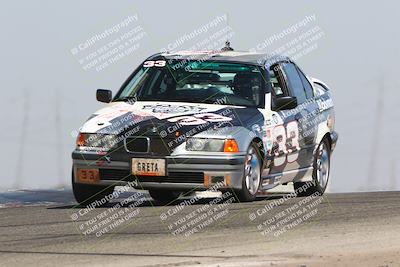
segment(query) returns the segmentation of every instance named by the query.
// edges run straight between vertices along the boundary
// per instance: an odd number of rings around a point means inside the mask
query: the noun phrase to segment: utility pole
[[[23,110],[22,108],[23,115],[20,134],[19,139],[19,147],[17,157],[16,169],[15,173],[14,184],[14,189],[20,189],[22,185],[23,175],[23,165],[25,161],[24,158],[27,133],[28,125],[29,127],[30,101],[30,91],[25,88],[24,87],[22,91],[23,95],[20,99],[23,99]]]
[[[56,154],[57,164],[58,182],[58,186],[56,187],[60,187],[60,188],[64,186],[64,181],[63,177],[64,173],[64,167],[63,156],[64,154],[62,137],[63,133],[62,131],[61,114],[60,109],[61,111],[60,102],[60,93],[58,89],[56,91],[55,99],[54,104],[55,102],[55,127],[56,149]]]
[[[379,159],[378,155],[379,151],[379,146],[382,127],[384,112],[385,82],[383,74],[382,75],[378,87],[378,91],[375,121],[373,125],[372,132],[371,148],[369,161],[369,165],[367,177],[367,185],[375,185],[376,177],[375,178],[376,173],[375,171],[378,165],[377,162]]]
[[[396,163],[394,159],[394,158],[391,159],[390,170],[390,190],[396,191],[397,189],[396,171]]]

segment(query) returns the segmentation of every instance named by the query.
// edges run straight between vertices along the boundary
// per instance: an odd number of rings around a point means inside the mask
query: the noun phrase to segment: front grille
[[[148,136],[150,137],[142,136],[136,136],[134,137],[130,137],[126,138],[125,142],[125,146],[127,151],[133,153],[150,153],[154,155],[165,156],[170,155],[172,151],[171,145],[173,145],[173,139],[169,138],[163,138],[156,136]]]
[[[149,182],[170,183],[194,183],[203,184],[204,180],[204,172],[171,172],[166,176],[137,176],[138,182]],[[100,180],[119,180],[132,181],[135,177],[131,175],[129,170],[109,169],[100,169]]]
[[[145,153],[149,152],[149,138],[147,137],[129,137],[125,139],[125,145],[126,149],[128,152]]]

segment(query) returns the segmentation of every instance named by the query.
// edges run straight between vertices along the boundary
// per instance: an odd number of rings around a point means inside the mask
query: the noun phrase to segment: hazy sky
[[[350,191],[400,188],[399,161],[399,110],[398,105],[400,80],[398,72],[400,37],[398,28],[400,4],[395,1],[381,1],[373,3],[362,1],[217,1],[206,0],[192,2],[184,1],[97,1],[3,1],[0,11],[1,39],[0,59],[2,103],[0,107],[1,131],[0,143],[3,151],[0,156],[3,169],[0,175],[0,189],[19,188],[52,188],[70,185],[71,160],[70,156],[75,140],[71,133],[80,127],[87,117],[103,105],[95,101],[95,89],[108,88],[115,92],[126,78],[143,59],[217,18],[228,14],[228,22],[221,23],[207,33],[203,33],[182,45],[181,49],[188,48],[215,32],[229,26],[233,34],[231,38],[232,46],[238,50],[248,50],[311,15],[315,20],[270,45],[267,50],[274,50],[316,26],[321,34],[314,44],[314,49],[296,61],[308,75],[322,79],[331,86],[336,108],[336,125],[340,136],[338,146],[333,156],[330,191]],[[129,30],[139,26],[143,34],[137,49],[100,72],[93,69],[85,70],[79,62],[84,52],[94,51],[91,46],[74,57],[70,50],[128,18],[134,16],[138,19],[129,23]],[[96,43],[111,41],[117,34]]]

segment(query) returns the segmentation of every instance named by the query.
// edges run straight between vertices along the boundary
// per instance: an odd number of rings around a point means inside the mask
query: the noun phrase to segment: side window
[[[299,68],[298,71],[298,72],[302,81],[305,91],[307,99],[313,98],[314,96],[313,88],[312,87],[310,83],[304,74]]]
[[[299,75],[297,69],[295,65],[291,63],[283,63],[282,66],[286,76],[292,95],[296,97],[297,99],[298,104],[305,102],[306,98],[306,94],[304,89],[303,84]]]
[[[273,96],[276,97],[288,96],[286,85],[280,66],[277,64],[270,67],[269,72],[269,77],[272,89]]]

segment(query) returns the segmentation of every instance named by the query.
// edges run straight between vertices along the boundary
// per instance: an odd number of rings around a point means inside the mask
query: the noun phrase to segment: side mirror
[[[106,103],[110,103],[112,99],[112,91],[104,89],[98,89],[96,93],[96,97],[97,101]]]
[[[289,96],[285,96],[283,97],[279,97],[275,99],[275,110],[284,110],[293,109],[297,107],[297,99],[294,97]]]

